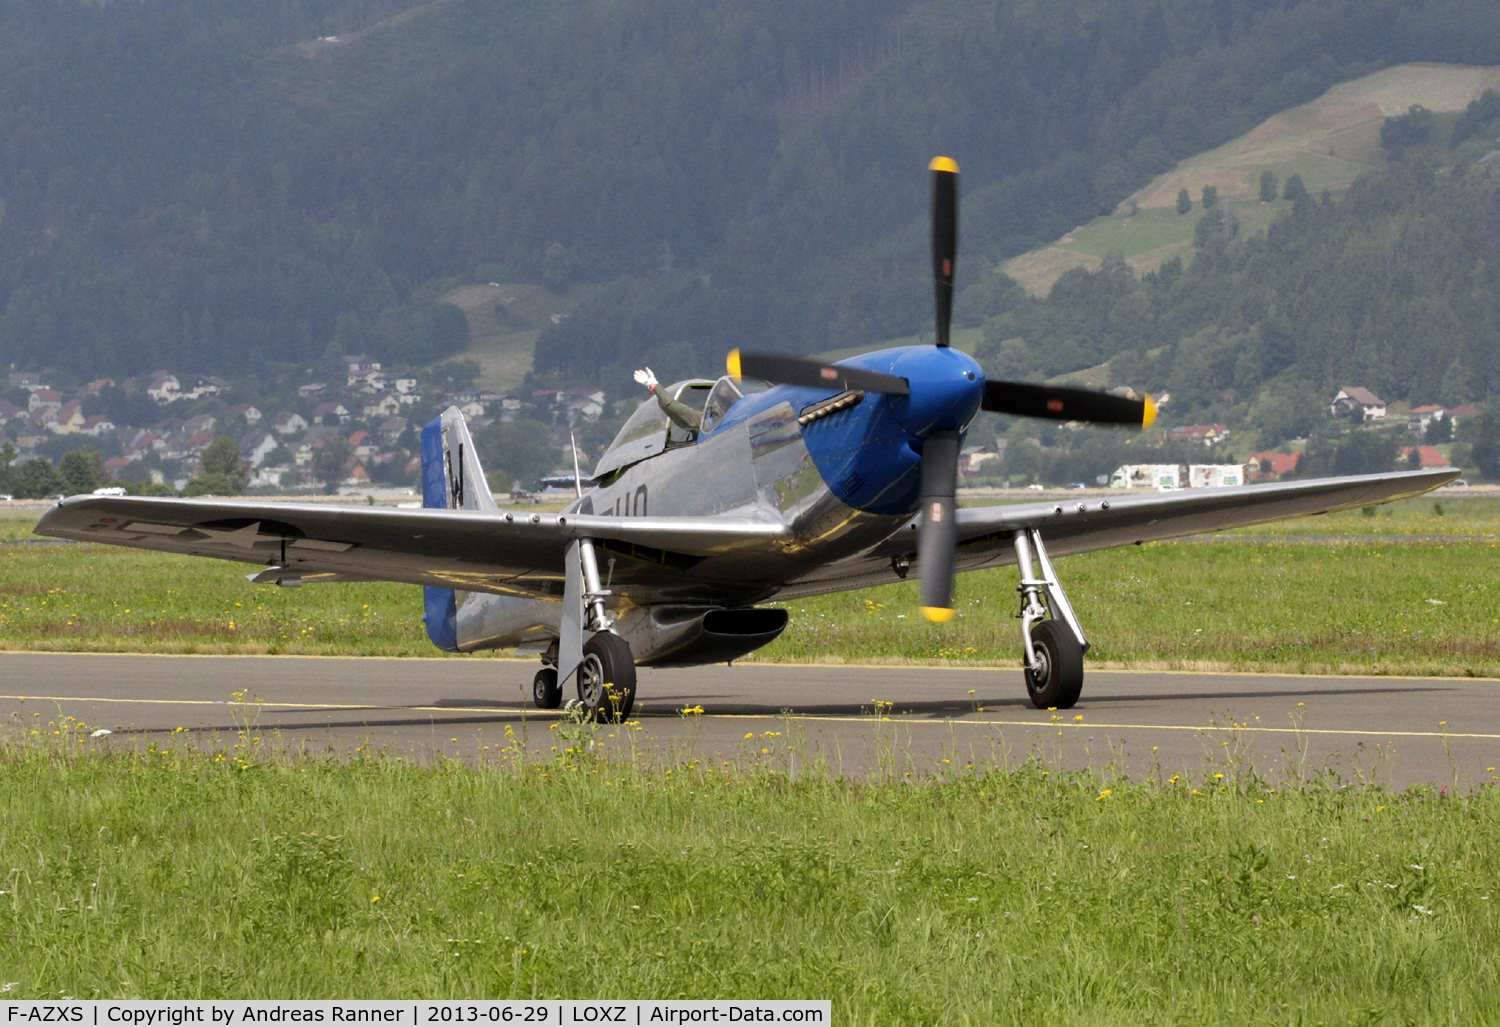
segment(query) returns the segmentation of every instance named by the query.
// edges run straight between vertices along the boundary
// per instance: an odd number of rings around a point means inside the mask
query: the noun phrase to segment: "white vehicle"
[[[127,490],[121,486],[108,486],[94,490],[92,494],[96,496],[108,496],[121,497],[127,495]]]

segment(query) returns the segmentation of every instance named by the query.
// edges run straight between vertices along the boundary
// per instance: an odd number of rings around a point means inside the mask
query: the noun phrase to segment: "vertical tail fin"
[[[489,488],[462,414],[453,406],[423,428],[421,440],[423,507],[485,511],[498,509]],[[458,597],[453,589],[428,586],[424,588],[424,622],[430,639],[435,646],[446,651],[458,651],[457,628]]]
[[[423,500],[424,507],[487,511],[499,509],[492,495],[462,414],[455,407],[450,407],[423,429],[421,443]]]

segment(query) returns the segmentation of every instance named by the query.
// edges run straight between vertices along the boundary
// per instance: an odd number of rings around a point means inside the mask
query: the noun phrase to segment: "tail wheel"
[[[1035,669],[1027,668],[1025,675],[1028,692],[1033,705],[1040,709],[1067,709],[1073,707],[1080,697],[1084,672],[1082,648],[1071,630],[1059,621],[1048,619],[1033,626],[1031,633]]]
[[[636,668],[628,644],[618,636],[608,632],[598,632],[583,645],[583,660],[577,672],[578,697],[585,713],[591,720],[612,722],[626,719],[630,714],[636,693]]]
[[[543,667],[536,674],[533,681],[533,699],[536,706],[541,709],[557,709],[561,704],[561,688],[559,684],[556,667]]]

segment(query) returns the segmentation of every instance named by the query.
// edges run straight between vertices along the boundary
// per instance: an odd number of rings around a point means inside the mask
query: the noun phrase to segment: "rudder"
[[[455,407],[450,407],[422,429],[421,447],[423,506],[428,508],[482,511],[498,509],[490,490],[462,414]],[[459,651],[457,636],[457,597],[454,589],[428,586],[424,588],[424,623],[430,639],[435,646],[446,651]]]

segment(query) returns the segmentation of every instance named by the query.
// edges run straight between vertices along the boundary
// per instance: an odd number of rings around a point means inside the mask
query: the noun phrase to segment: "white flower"
[[[1413,905],[1413,909],[1425,915],[1429,916],[1433,915],[1433,911],[1425,906],[1419,905]]]
[[[112,730],[105,728],[99,728],[91,733],[90,738],[98,738],[107,736],[113,734]]]

